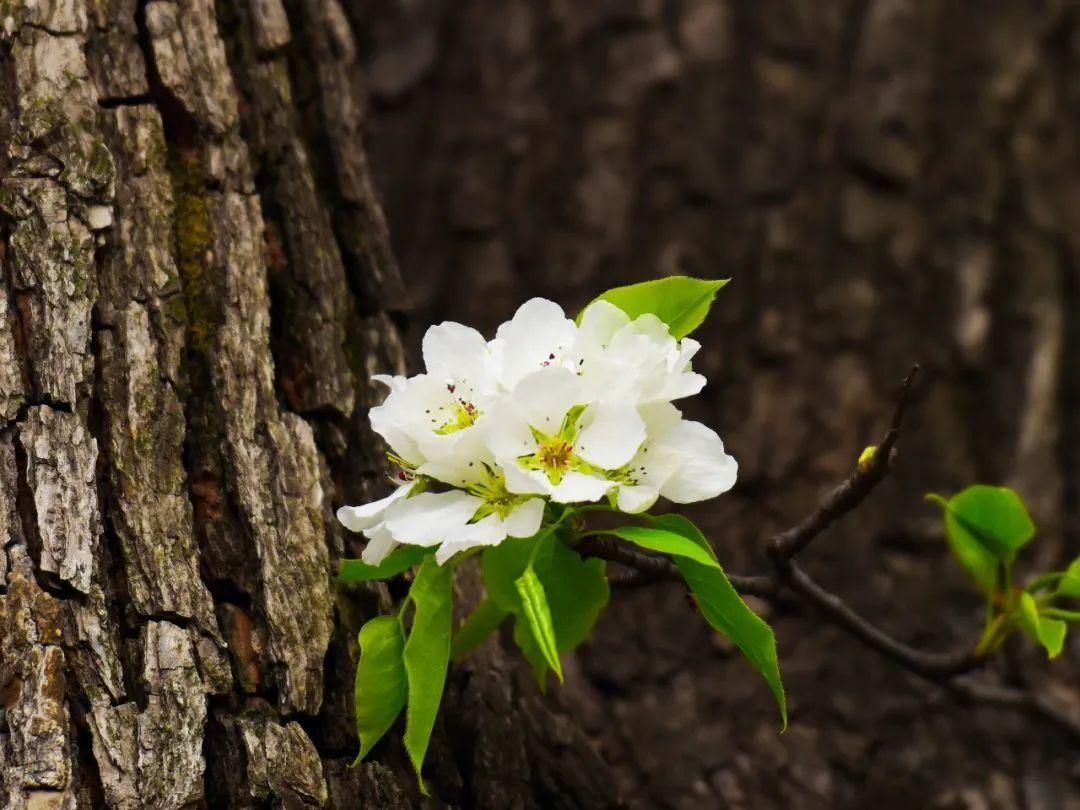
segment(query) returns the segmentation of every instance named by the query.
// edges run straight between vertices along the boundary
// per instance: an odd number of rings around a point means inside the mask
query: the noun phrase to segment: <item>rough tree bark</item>
[[[400,751],[388,743],[377,762],[349,770],[356,744],[350,709],[356,628],[390,598],[384,586],[338,593],[330,577],[345,542],[331,509],[369,497],[381,487],[381,454],[365,424],[372,370],[402,368],[401,340],[393,316],[405,299],[368,171],[362,140],[364,101],[354,33],[338,0],[255,0],[215,5],[209,0],[18,0],[0,5],[0,196],[3,268],[0,313],[0,803],[5,808],[341,807],[417,805],[416,784]],[[587,748],[563,774],[553,751],[531,772],[525,769],[544,745],[568,752],[585,737],[557,722],[492,649],[473,682],[462,671],[453,747],[442,735],[431,763],[442,797],[459,805],[473,791],[492,806],[549,804],[534,797],[564,792],[572,803],[603,801]]]
[[[373,0],[348,6],[365,43],[372,99],[370,157],[419,326],[448,317],[490,329],[528,295],[542,294],[574,307],[605,287],[669,272],[732,277],[702,335],[709,386],[698,414],[717,427],[742,467],[735,492],[696,512],[732,571],[759,572],[763,540],[803,515],[885,428],[896,383],[915,359],[925,366],[893,475],[856,514],[816,542],[805,559],[817,577],[907,641],[938,650],[978,633],[980,608],[934,532],[936,515],[919,500],[927,489],[948,492],[977,480],[1011,483],[1032,503],[1041,534],[1040,565],[1080,554],[1080,180],[1080,6],[1074,1],[953,3],[936,0],[641,0],[545,3],[534,0]],[[1080,806],[1076,740],[1007,712],[965,709],[800,610],[774,613],[793,714],[791,731],[779,738],[767,699],[739,660],[693,621],[678,586],[618,595],[568,690],[631,807],[839,807],[1052,808]],[[1044,669],[1030,649],[1013,677],[1047,681],[1076,705],[1076,640],[1066,660]]]

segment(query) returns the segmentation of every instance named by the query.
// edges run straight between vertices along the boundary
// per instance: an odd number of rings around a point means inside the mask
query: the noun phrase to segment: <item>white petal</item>
[[[639,316],[630,323],[628,329],[634,333],[647,336],[657,343],[666,345],[669,341],[673,344],[675,339],[671,337],[669,326],[653,313],[646,313]]]
[[[477,425],[443,436],[434,436],[433,438],[451,440],[443,443],[425,441],[422,445],[423,450],[434,450],[438,444],[438,452],[427,452],[428,460],[417,468],[417,472],[456,487],[464,487],[484,481],[487,475],[485,465],[494,465],[494,457],[487,447]]]
[[[393,451],[402,458],[414,465],[423,461],[423,457],[414,438],[395,414],[392,402],[371,408],[369,412],[369,418],[373,431],[384,439]]]
[[[635,483],[660,491],[665,484],[682,466],[682,458],[680,453],[661,443],[649,441],[629,464],[629,471]]]
[[[515,507],[505,519],[504,523],[507,535],[513,537],[531,537],[539,531],[542,521],[544,509],[544,500],[535,497]]]
[[[630,319],[623,310],[607,301],[601,300],[589,305],[581,316],[579,327],[579,338],[600,346],[606,346],[614,334],[629,323]]]
[[[530,430],[528,424],[514,406],[507,402],[498,405],[490,412],[485,414],[478,420],[476,427],[487,448],[496,459],[513,458],[525,455],[530,455],[536,451],[537,443]]]
[[[369,410],[369,417],[373,430],[385,439],[395,452],[413,464],[424,461],[424,453],[418,442],[455,417],[452,395],[444,382],[428,375],[416,375],[407,379],[400,389],[393,390],[382,404]]]
[[[503,384],[508,388],[513,388],[521,378],[548,363],[556,362],[564,351],[572,345],[576,334],[576,328],[573,322],[566,318],[562,309],[556,303],[540,298],[534,298],[522,305],[515,314],[512,320],[501,325],[497,331],[496,342],[500,344],[496,350],[501,358]]]
[[[695,340],[687,337],[682,339],[679,343],[679,349],[676,361],[673,366],[672,370],[677,371],[687,371],[694,356],[695,357],[701,348],[701,344]]]
[[[370,565],[379,565],[399,544],[395,541],[392,533],[381,524],[365,533],[369,540],[361,554],[362,560]]]
[[[499,463],[504,474],[507,491],[516,494],[540,494],[545,495],[550,493],[552,488],[545,474],[537,470],[528,470],[524,468],[514,460],[505,460]]]
[[[345,506],[340,508],[337,513],[338,520],[350,531],[359,532],[373,527],[382,522],[384,512],[396,501],[408,495],[416,483],[410,482],[397,488],[389,495],[382,499],[358,506]]]
[[[481,499],[458,490],[442,493],[421,493],[399,503],[387,514],[386,525],[398,542],[424,546],[430,546],[458,536],[483,502]]]
[[[436,560],[438,564],[442,565],[456,553],[475,547],[496,545],[502,541],[507,535],[503,521],[496,515],[489,515],[481,520],[466,526],[453,537],[448,538],[436,552]]]
[[[575,451],[583,460],[603,469],[616,469],[626,464],[634,457],[646,436],[645,424],[634,406],[614,403],[598,403],[590,406],[583,415],[583,427],[575,442]]]
[[[650,508],[658,500],[659,492],[652,487],[641,485],[624,485],[619,487],[617,494],[617,506],[620,511],[632,514],[643,512]]]
[[[467,380],[475,386],[482,382],[488,351],[487,341],[477,330],[455,322],[445,322],[428,328],[422,342],[422,351],[425,364],[428,373],[441,379],[456,380]]]
[[[561,479],[560,483],[551,489],[552,500],[561,503],[592,502],[601,498],[615,485],[610,481],[576,472],[569,472]]]
[[[682,413],[673,405],[667,402],[656,402],[639,406],[639,412],[645,423],[648,436],[655,439],[661,437],[682,421]]]
[[[729,490],[735,483],[737,475],[737,464],[734,458],[725,453],[722,440],[713,430],[698,422],[684,421],[666,434],[659,443],[666,448],[679,454],[681,462],[679,469],[669,477],[660,491],[663,496],[677,503],[688,503],[709,499]]]
[[[534,372],[522,378],[513,391],[513,397],[530,425],[545,433],[553,434],[558,431],[565,415],[574,405],[582,404],[583,396],[581,381],[577,375],[564,368],[552,366]]]
[[[693,396],[700,392],[706,385],[706,378],[701,374],[690,372],[683,372],[668,376],[661,387],[654,395],[657,399],[672,400]]]

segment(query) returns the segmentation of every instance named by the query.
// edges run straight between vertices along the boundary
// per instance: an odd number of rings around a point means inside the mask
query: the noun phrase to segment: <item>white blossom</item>
[[[616,503],[619,510],[630,513],[639,513],[647,510],[662,496],[676,503],[690,503],[713,498],[727,491],[734,485],[737,474],[737,461],[725,452],[723,442],[715,432],[699,422],[684,420],[677,408],[665,403],[644,408],[650,437],[625,467],[614,474],[616,481]]]
[[[337,512],[337,519],[350,531],[363,532],[370,540],[362,553],[362,559],[372,565],[378,565],[398,545],[391,531],[385,526],[384,519],[390,507],[408,496],[416,484],[415,480],[411,480],[399,486],[388,497],[360,506],[343,506]]]
[[[660,496],[681,504],[714,497],[733,486],[738,468],[716,433],[704,425],[684,419],[672,402],[699,392],[706,380],[691,368],[700,344],[688,338],[676,340],[662,321],[650,314],[633,319],[605,300],[589,305],[577,326],[557,304],[537,297],[523,304],[490,342],[473,329],[449,321],[430,328],[423,339],[424,372],[411,377],[378,375],[373,378],[390,388],[385,401],[369,412],[373,429],[385,439],[408,482],[379,502],[338,510],[339,521],[369,538],[363,560],[376,565],[400,543],[434,547],[439,564],[468,549],[498,544],[508,537],[530,537],[541,531],[547,503],[575,505],[607,499],[618,510],[635,514],[649,509]]]

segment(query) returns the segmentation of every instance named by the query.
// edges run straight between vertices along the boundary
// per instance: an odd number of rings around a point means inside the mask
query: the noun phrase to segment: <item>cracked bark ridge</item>
[[[243,124],[248,137],[253,162],[268,181],[261,197],[266,218],[267,259],[273,310],[279,320],[274,325],[274,353],[279,384],[290,408],[299,413],[330,411],[347,418],[353,411],[355,397],[346,353],[345,324],[350,303],[343,260],[333,230],[330,214],[318,191],[315,175],[301,132],[300,122],[292,101],[293,91],[284,55],[275,57],[267,53],[288,43],[290,36],[281,3],[253,3],[249,9],[238,5],[237,16],[248,24],[239,26],[240,36],[234,47],[238,86],[250,103],[243,109]]]
[[[237,718],[237,724],[247,758],[247,782],[251,788],[253,799],[266,799],[272,796],[285,807],[321,807],[327,802],[327,791],[319,755],[312,742],[297,723],[278,724],[263,716],[247,714]]]
[[[149,314],[143,305],[132,301],[118,316],[115,328],[101,334],[101,362],[102,396],[118,406],[109,410],[107,431],[115,500],[109,515],[122,545],[128,592],[134,609],[144,616],[171,614],[196,621],[201,629],[216,636],[218,632],[211,595],[198,574],[199,557],[193,532],[192,513],[182,461],[185,423],[181,404],[173,386],[164,377],[156,355],[158,346],[152,334]]]
[[[25,400],[25,388],[22,363],[16,348],[15,338],[16,318],[8,296],[3,294],[0,298],[0,418],[9,422],[16,417]]]
[[[316,714],[322,699],[322,661],[330,638],[331,616],[329,566],[322,507],[323,492],[312,430],[300,417],[277,410],[269,351],[269,312],[262,255],[257,240],[261,239],[261,220],[257,200],[242,194],[225,194],[211,222],[211,250],[225,273],[224,299],[235,304],[227,308],[212,354],[214,384],[224,425],[225,449],[239,512],[249,534],[259,566],[260,582],[257,600],[267,624],[267,650],[277,681],[283,708]]]
[[[0,597],[0,683],[3,689],[7,733],[0,737],[0,796],[5,806],[18,810],[39,806],[61,808],[74,806],[74,755],[70,717],[65,698],[67,686],[62,638],[63,604],[37,586],[33,574],[33,564],[21,545],[8,549],[12,570],[8,572],[6,593]]]
[[[101,704],[94,707],[88,719],[93,742],[92,748],[107,806],[120,808],[155,807],[179,808],[192,805],[204,797],[203,734],[207,716],[206,682],[200,673],[192,633],[168,621],[150,621],[142,627],[137,654],[143,663],[137,684],[142,703]]]
[[[150,621],[144,628],[142,639],[142,687],[145,691],[146,703],[136,722],[136,762],[138,769],[140,795],[146,806],[182,807],[202,799],[204,762],[202,750],[203,729],[206,721],[206,702],[190,636],[185,630],[169,622]],[[162,749],[159,744],[167,737],[172,743]]]
[[[109,226],[114,165],[98,131],[96,95],[89,76],[83,48],[86,19],[82,3],[45,3],[29,8],[27,24],[9,32],[10,68],[20,110],[12,125],[7,150],[11,168],[0,184],[0,209],[13,220],[9,242],[13,290],[28,333],[27,359],[35,392],[51,401],[71,403],[87,391],[93,360],[90,351],[90,315],[96,293],[93,231]]]
[[[361,68],[358,62],[356,38],[345,10],[339,0],[288,0],[286,7],[297,22],[295,38],[307,52],[321,55],[307,64],[302,89],[308,97],[301,103],[311,107],[310,118],[308,138],[329,149],[332,169],[323,175],[336,189],[338,201],[334,213],[336,235],[350,270],[351,280],[358,292],[358,304],[366,314],[377,310],[371,303],[400,310],[408,307],[408,299],[391,245],[387,223],[375,193],[364,142],[365,100]]]
[[[26,420],[20,424],[19,439],[27,458],[27,480],[32,492],[37,522],[36,533],[41,542],[39,567],[84,594],[89,593],[95,557],[100,541],[99,517],[95,479],[97,456],[96,442],[83,425],[79,415],[54,410],[45,405],[29,408]]]
[[[95,5],[88,34],[87,57],[89,68],[99,100],[103,102],[128,101],[145,98],[149,91],[144,55],[137,41],[138,33],[135,14],[139,0],[99,0]]]
[[[236,94],[232,89],[222,41],[218,34],[214,6],[211,0],[188,0],[178,3],[167,0],[154,0],[146,6],[146,24],[152,43],[155,65],[162,82],[175,96],[190,115],[219,136],[226,134],[235,124],[237,116]]]

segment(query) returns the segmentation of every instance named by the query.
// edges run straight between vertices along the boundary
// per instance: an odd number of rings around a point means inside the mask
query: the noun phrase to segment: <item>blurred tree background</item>
[[[972,481],[1009,483],[1032,504],[1044,560],[1070,559],[1080,551],[1080,11],[1072,2],[943,3],[932,0],[634,0],[542,3],[519,0],[369,2],[353,18],[365,35],[370,160],[412,305],[410,347],[429,323],[452,318],[490,330],[528,296],[549,296],[573,311],[603,288],[668,273],[731,278],[702,334],[707,407],[696,415],[716,427],[741,465],[735,492],[695,511],[731,571],[760,569],[764,538],[798,519],[885,429],[897,382],[914,360],[925,368],[893,477],[863,508],[811,548],[807,564],[863,612],[910,642],[940,649],[978,632],[982,605],[944,549],[935,510],[920,501],[925,490],[953,491]],[[773,613],[793,709],[792,729],[780,737],[766,694],[741,661],[687,615],[690,608],[677,585],[618,595],[559,698],[611,766],[620,793],[632,807],[823,807],[1059,808],[1080,806],[1075,740],[1013,714],[963,707],[800,610]],[[1013,677],[1076,683],[1073,663],[1047,667],[1027,648]]]

